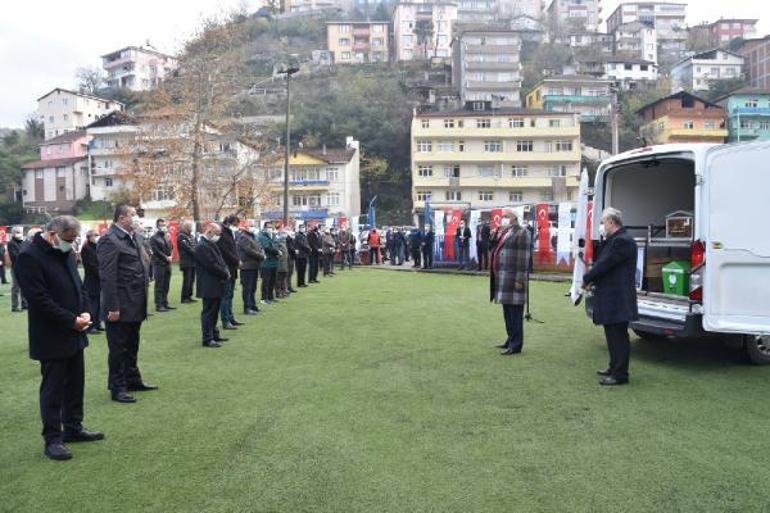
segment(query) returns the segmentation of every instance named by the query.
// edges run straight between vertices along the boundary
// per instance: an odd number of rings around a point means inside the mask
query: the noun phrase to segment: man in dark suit
[[[77,270],[76,258],[71,248],[80,231],[80,223],[72,216],[59,216],[50,221],[44,232],[38,234],[17,258],[16,269],[20,286],[28,302],[29,350],[31,359],[40,360],[42,379],[39,396],[46,456],[55,460],[71,459],[72,455],[64,443],[101,440],[105,437],[102,433],[89,431],[83,428],[84,348],[89,344],[85,333],[91,324],[87,295]]]
[[[11,312],[20,312],[27,307],[26,301],[20,289],[15,267],[16,261],[23,248],[24,240],[23,227],[17,226],[12,229],[10,241],[7,244],[7,250],[9,255],[11,266],[11,278],[12,282],[11,293]]]
[[[219,225],[211,222],[206,228],[195,250],[195,256],[197,279],[197,297],[202,300],[201,322],[202,342],[204,347],[216,348],[221,347],[221,342],[226,342],[227,338],[222,338],[216,327],[217,317],[220,311],[220,303],[226,291],[227,284],[230,280],[230,273],[218,245],[222,231]]]
[[[461,221],[459,226],[456,231],[455,236],[459,253],[458,260],[460,264],[459,269],[461,270],[468,266],[470,262],[469,249],[470,251],[470,240],[472,236],[470,228],[466,226],[464,221]]]
[[[242,296],[244,311],[244,315],[257,315],[260,310],[257,305],[255,295],[256,293],[261,262],[265,259],[265,254],[256,238],[256,227],[253,221],[249,221],[249,226],[242,228],[238,236],[237,247],[240,259],[240,277],[242,289]]]
[[[420,240],[422,255],[422,269],[433,269],[433,258],[435,235],[431,224],[426,224],[424,230],[421,235]]]
[[[311,250],[306,232],[306,226],[301,224],[296,235],[294,245],[297,252],[296,259],[297,285],[301,288],[307,287],[306,280],[306,272],[308,260]]]
[[[477,246],[478,271],[487,270],[489,269],[489,257],[491,233],[491,229],[489,223],[483,223],[478,227]]]
[[[156,222],[156,231],[150,239],[150,244],[152,255],[153,274],[155,282],[154,292],[156,309],[157,312],[167,312],[176,308],[170,306],[168,302],[168,296],[170,284],[172,255],[172,244],[168,237],[168,227],[165,219],[159,218]]]
[[[310,230],[307,237],[310,248],[309,265],[309,283],[319,283],[318,276],[320,261],[323,245],[321,236],[318,225],[314,225]]]
[[[100,307],[100,294],[101,290],[99,274],[99,267],[97,253],[98,233],[94,230],[89,230],[86,234],[86,239],[81,248],[80,255],[84,270],[84,287],[87,293],[89,300],[92,324],[88,331],[91,334],[98,333],[104,330],[102,326],[102,319]]]
[[[597,372],[602,376],[600,384],[606,386],[622,385],[629,382],[630,342],[628,332],[629,323],[638,319],[637,294],[635,280],[638,249],[635,241],[623,226],[621,211],[608,207],[602,214],[602,224],[607,238],[597,259],[589,271],[583,277],[583,288],[594,287],[593,302],[593,322],[604,327],[610,359],[608,368]]]
[[[234,319],[233,306],[234,290],[240,264],[239,257],[235,240],[235,232],[237,231],[240,219],[235,215],[229,215],[222,221],[222,232],[217,244],[230,273],[230,278],[226,286],[225,292],[222,298],[220,309],[220,313],[223,329],[235,330],[237,326],[244,324]]]
[[[156,390],[157,386],[151,385],[143,381],[137,364],[141,325],[147,316],[148,280],[144,249],[141,242],[135,235],[133,226],[138,225],[139,221],[135,208],[126,204],[120,204],[116,206],[113,225],[101,238],[97,247],[102,296],[102,308],[106,315],[106,332],[109,352],[108,359],[109,372],[108,385],[113,400],[122,403],[132,403],[137,400],[127,392],[134,391]]]
[[[192,299],[195,279],[195,247],[196,243],[192,234],[193,223],[189,220],[186,220],[181,223],[177,237],[177,248],[179,256],[179,265],[183,280],[181,291],[181,303],[185,304],[197,301]]]

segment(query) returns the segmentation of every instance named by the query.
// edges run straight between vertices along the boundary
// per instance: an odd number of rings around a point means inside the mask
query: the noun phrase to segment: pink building
[[[88,137],[85,130],[76,130],[78,131],[69,132],[49,140],[44,141],[40,146],[40,160],[45,160],[78,157],[85,157],[87,154]]]

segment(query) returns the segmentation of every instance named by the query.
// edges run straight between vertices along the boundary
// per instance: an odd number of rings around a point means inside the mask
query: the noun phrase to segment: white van
[[[770,364],[770,142],[729,145],[682,144],[647,147],[627,152],[604,161],[597,171],[594,187],[591,240],[597,252],[600,245],[599,229],[602,210],[611,206],[623,211],[624,224],[642,249],[643,262],[638,294],[640,319],[630,327],[641,337],[649,339],[662,337],[693,338],[716,335],[733,335],[741,341],[750,360],[759,364]],[[689,263],[689,289],[682,294],[666,293],[662,286],[662,267],[673,261]],[[685,216],[684,224],[690,227],[675,236],[667,235],[666,220],[671,215]],[[590,316],[592,304],[590,296],[585,302]]]

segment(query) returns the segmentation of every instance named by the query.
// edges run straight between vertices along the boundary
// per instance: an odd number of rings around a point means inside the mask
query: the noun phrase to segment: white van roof
[[[654,155],[674,153],[691,152],[695,154],[697,161],[710,149],[721,145],[709,143],[680,143],[678,144],[672,144],[649,146],[630,150],[604,160],[601,164],[601,168],[612,164],[641,157]]]

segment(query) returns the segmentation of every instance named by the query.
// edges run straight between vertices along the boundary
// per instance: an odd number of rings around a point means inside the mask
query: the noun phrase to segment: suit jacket
[[[152,251],[152,261],[154,265],[162,267],[170,267],[171,264],[166,257],[172,257],[172,245],[167,235],[159,230],[150,238],[150,244]]]
[[[490,300],[498,304],[523,305],[527,300],[526,288],[529,272],[529,261],[531,249],[530,236],[528,231],[518,224],[512,226],[502,234],[497,244],[493,249],[490,270]],[[516,287],[517,282],[522,288]]]
[[[262,263],[262,267],[270,269],[278,268],[278,260],[280,249],[278,244],[274,238],[273,238],[264,231],[261,231],[257,239],[266,254],[266,258]]]
[[[100,292],[100,287],[99,268],[96,245],[86,241],[82,246],[80,254],[84,270],[84,286],[87,292],[91,296],[98,296]]]
[[[323,246],[321,234],[316,230],[311,230],[307,236],[308,242],[311,249],[311,254],[315,255],[319,254],[322,250]]]
[[[459,246],[464,247],[469,247],[472,234],[470,228],[466,226],[466,227],[462,229],[458,227],[455,236]]]
[[[141,322],[145,320],[147,315],[147,305],[148,273],[146,255],[142,243],[136,235],[129,234],[114,224],[109,231],[102,236],[97,246],[97,253],[102,296],[102,308],[104,312],[120,311],[120,317],[118,322]]]
[[[179,255],[179,267],[182,269],[195,267],[195,249],[196,243],[192,235],[180,230],[177,236],[177,247]]]
[[[286,240],[286,244],[288,255],[289,260],[296,260],[297,256],[297,251],[295,238],[287,234]]]
[[[24,241],[19,241],[14,238],[10,238],[7,244],[7,251],[8,251],[12,266],[15,265],[16,260],[19,255],[23,249]]]
[[[237,241],[237,246],[241,264],[240,265],[240,270],[259,270],[260,264],[266,257],[265,253],[261,246],[257,240],[255,235],[249,232],[241,232]]]
[[[336,251],[336,242],[333,237],[329,234],[323,234],[321,238],[323,247],[322,248],[323,253],[327,255],[334,254]]]
[[[593,305],[593,320],[595,324],[614,324],[638,320],[637,294],[635,280],[638,250],[636,243],[624,227],[607,239],[597,259],[591,268],[584,276],[583,280],[584,284],[594,283]]]
[[[240,265],[239,256],[233,232],[227,227],[223,227],[220,239],[217,244],[230,273],[232,279],[237,278],[238,269]]]
[[[309,257],[311,250],[308,240],[308,236],[304,233],[298,232],[295,238],[295,247],[298,251],[297,258],[300,259],[306,259]]]
[[[228,267],[218,246],[202,236],[195,249],[196,279],[196,296],[199,298],[220,298],[224,296],[225,288],[227,282],[231,277]]]
[[[77,269],[76,256],[73,252],[64,253],[54,248],[38,234],[24,249],[17,258],[17,277],[22,292],[28,303],[29,354],[31,359],[40,360],[64,359],[72,357],[89,344],[85,333],[76,331],[73,326],[78,315],[89,310],[89,302]]]

